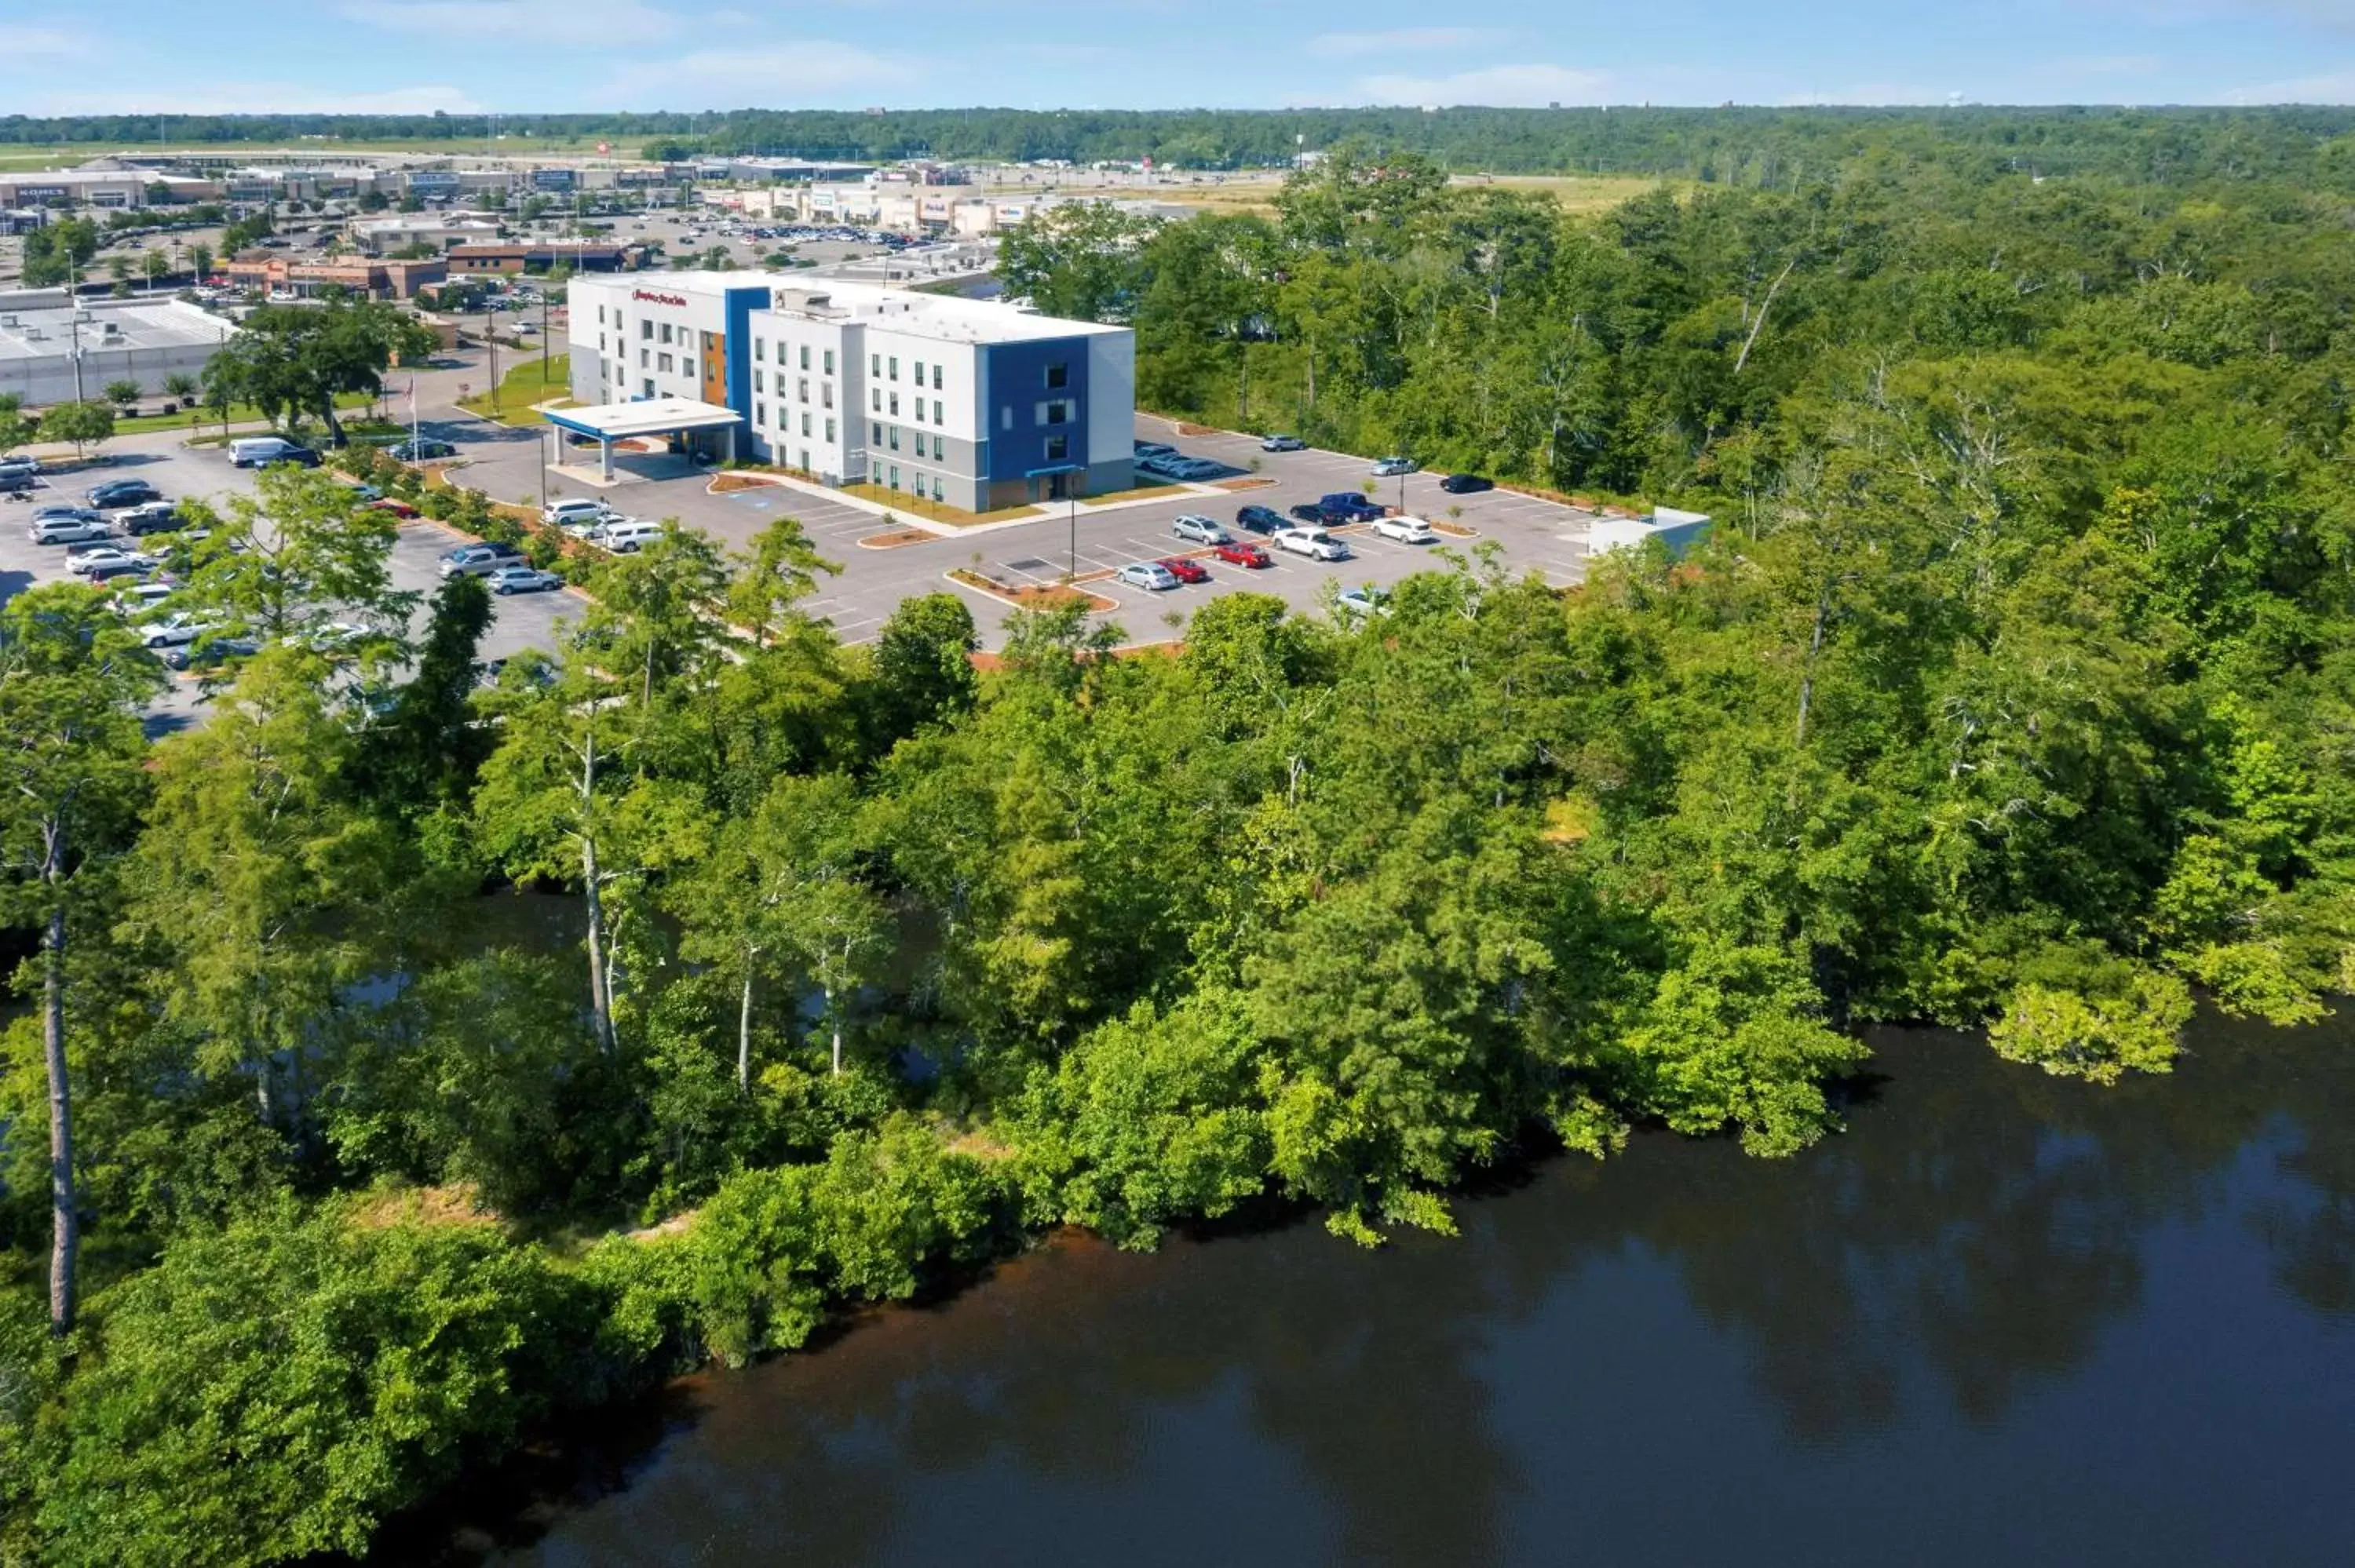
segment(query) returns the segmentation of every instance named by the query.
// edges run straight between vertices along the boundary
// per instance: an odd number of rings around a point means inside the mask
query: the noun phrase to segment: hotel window
[[[1072,406],[1069,400],[1055,400],[1040,403],[1037,408],[1038,423],[1052,426],[1060,425],[1070,422]]]
[[[805,371],[809,370],[811,358],[809,345],[805,344],[798,346],[798,367]]]
[[[673,373],[675,369],[674,356],[669,354],[662,354],[657,356],[657,368],[664,373]]]
[[[606,307],[601,303],[597,308],[597,322],[602,325],[606,322]]]
[[[1060,435],[1045,438],[1045,456],[1050,462],[1066,461],[1068,453],[1068,438]]]
[[[763,383],[763,371],[755,368],[752,375],[753,389],[757,392],[762,392],[765,390]]]
[[[800,415],[800,433],[805,439],[811,435],[812,417],[806,410]]]
[[[765,355],[765,341],[757,337],[753,341],[755,362],[764,361]]]
[[[879,413],[882,408],[882,393],[880,387],[870,387],[870,411]]]
[[[900,376],[900,363],[897,356],[891,356],[889,361],[889,378],[896,382]]]
[[[655,385],[653,379],[647,378],[643,381],[643,396],[652,399],[655,395]]]
[[[897,418],[900,414],[900,395],[895,392],[890,394],[889,401],[890,405],[889,411],[892,417]]]
[[[660,324],[658,342],[666,344],[671,343],[673,339],[673,331],[671,323],[665,323]]]
[[[834,387],[831,382],[822,383],[822,407],[830,409],[835,407]]]
[[[881,374],[881,355],[878,354],[870,354],[870,376],[879,377]]]
[[[651,367],[651,355],[652,351],[642,347],[641,352],[641,368]]]
[[[823,353],[823,374],[829,376],[834,375],[836,368],[836,357],[835,351],[829,348]]]
[[[809,383],[807,377],[804,376],[797,379],[796,400],[805,404],[809,401]]]
[[[890,429],[888,434],[888,445],[890,450],[900,450],[900,431],[899,427],[894,426]]]
[[[900,484],[900,471],[897,465],[891,465],[889,469],[889,482],[890,487],[895,490],[899,489]]]
[[[882,441],[882,426],[879,423],[871,423],[870,429],[870,446],[879,446]]]
[[[942,366],[936,362],[932,368],[932,387],[935,390],[943,389],[943,378]]]
[[[936,424],[944,424],[944,419],[942,402],[936,398],[932,403],[932,421]]]
[[[944,491],[943,482],[940,476],[936,475],[932,478],[932,495],[936,502],[944,500]]]
[[[763,403],[756,402],[754,421],[756,425],[766,424],[765,407]]]
[[[799,450],[797,466],[805,471],[809,471],[811,467],[808,449],[803,448]]]
[[[641,318],[641,335],[643,340],[651,340],[654,335],[654,323],[650,319]]]
[[[1055,362],[1045,366],[1045,386],[1049,390],[1064,389],[1069,384],[1069,367],[1066,362]]]
[[[924,368],[922,361],[912,361],[912,378],[918,385],[922,385],[924,379]]]
[[[837,439],[837,421],[831,418],[825,421],[825,439],[827,443],[835,443]]]

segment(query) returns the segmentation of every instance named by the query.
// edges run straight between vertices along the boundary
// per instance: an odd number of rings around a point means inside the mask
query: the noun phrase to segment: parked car
[[[660,537],[663,532],[661,524],[635,519],[623,518],[598,526],[585,536],[614,553],[634,553]]]
[[[37,545],[75,544],[105,539],[111,535],[104,521],[92,514],[68,514],[35,519],[28,527],[30,541]]]
[[[187,520],[170,501],[155,501],[131,508],[116,516],[115,526],[123,535],[136,537],[157,533],[175,532],[185,527]]]
[[[168,668],[178,671],[214,667],[231,659],[250,657],[259,652],[259,645],[251,640],[243,638],[217,638],[163,652],[162,660]]]
[[[83,575],[92,587],[101,586],[128,578],[144,578],[155,569],[156,563],[143,556],[131,556],[103,560],[92,564]]]
[[[43,482],[36,471],[17,470],[0,473],[0,493],[20,494],[31,492],[40,487]]]
[[[1372,530],[1377,535],[1403,544],[1421,545],[1434,543],[1439,536],[1426,521],[1410,516],[1386,516],[1373,520]]]
[[[1325,511],[1329,520],[1339,522],[1359,521],[1381,515],[1384,509],[1359,492],[1348,491],[1327,493],[1319,498],[1319,504]]]
[[[102,509],[113,509],[147,503],[163,499],[160,492],[144,479],[118,479],[102,483],[87,492],[86,499],[91,506]]]
[[[1322,561],[1337,561],[1349,558],[1351,553],[1348,545],[1319,528],[1295,528],[1280,531],[1273,541],[1278,548]]]
[[[126,614],[136,614],[158,607],[176,592],[178,585],[168,580],[145,579],[123,583],[113,595],[117,609]]]
[[[1343,610],[1363,616],[1378,616],[1388,614],[1387,592],[1369,584],[1343,590],[1338,596],[1337,604]]]
[[[1314,503],[1295,503],[1288,509],[1288,515],[1296,522],[1321,526],[1326,520],[1326,512],[1320,504]],[[1270,532],[1280,532],[1280,528]]]
[[[1174,479],[1188,482],[1203,482],[1220,477],[1228,471],[1225,466],[1214,461],[1180,455],[1173,459],[1161,460],[1164,470]]]
[[[1419,464],[1410,458],[1401,455],[1394,455],[1379,461],[1371,471],[1374,477],[1394,477],[1412,474],[1419,471]]]
[[[1260,448],[1266,452],[1289,452],[1305,450],[1306,443],[1299,438],[1286,434],[1271,434],[1263,438]]]
[[[413,505],[396,498],[387,497],[368,502],[360,510],[385,513],[401,520],[412,520],[419,516],[419,513]]]
[[[564,526],[580,522],[597,522],[612,518],[614,514],[609,504],[601,499],[569,498],[549,503],[543,509],[543,521],[550,525]]]
[[[1141,461],[1147,459],[1178,456],[1178,450],[1173,446],[1164,443],[1139,440],[1133,443],[1135,458]]]
[[[175,614],[142,628],[142,640],[144,646],[152,650],[159,650],[187,645],[213,628],[213,623],[202,620],[191,614],[183,612]]]
[[[372,484],[362,482],[350,482],[346,487],[357,502],[372,503],[383,499],[383,492]]]
[[[1150,479],[1171,480],[1177,478],[1177,466],[1185,460],[1177,453],[1165,454],[1150,454],[1138,459],[1134,465],[1135,474]]]
[[[30,521],[37,522],[57,518],[72,518],[101,522],[104,521],[96,509],[72,503],[55,503],[37,506],[30,514]]]
[[[1162,564],[1156,562],[1141,562],[1123,566],[1115,576],[1121,582],[1156,592],[1171,590],[1178,587],[1178,578]]]
[[[1248,532],[1263,535],[1272,534],[1286,525],[1283,514],[1267,506],[1256,504],[1248,504],[1239,508],[1236,514],[1236,524]]]
[[[456,547],[442,554],[438,564],[439,575],[445,579],[456,576],[487,576],[501,567],[522,560],[522,552],[514,546],[497,543],[478,543]]]
[[[1183,557],[1166,557],[1157,563],[1182,584],[1201,584],[1210,581],[1210,574],[1198,562]]]
[[[229,454],[232,466],[240,468],[261,467],[272,462],[290,460],[289,453],[305,450],[282,438],[272,436],[240,438],[230,442]]]
[[[109,544],[92,544],[80,546],[69,553],[68,570],[80,575],[91,575],[99,567],[120,563],[131,563],[140,571],[151,569],[155,563],[152,557]]]
[[[0,476],[17,474],[37,474],[40,471],[40,463],[37,458],[28,455],[14,455],[0,458]]]
[[[510,565],[498,567],[489,574],[487,581],[492,591],[498,596],[544,591],[561,588],[565,584],[562,577],[526,565]]]
[[[1441,488],[1448,493],[1458,494],[1484,492],[1493,489],[1493,481],[1472,473],[1451,473],[1441,481]]]
[[[400,461],[416,462],[455,456],[457,450],[453,443],[436,439],[424,439],[400,442],[388,449],[389,455]]]
[[[1253,569],[1268,567],[1273,565],[1273,558],[1266,551],[1256,545],[1245,542],[1235,542],[1218,546],[1213,552],[1214,556],[1223,562]]]
[[[1195,514],[1182,514],[1174,521],[1172,532],[1177,536],[1204,545],[1217,545],[1228,542],[1233,537],[1224,527],[1209,517]]]

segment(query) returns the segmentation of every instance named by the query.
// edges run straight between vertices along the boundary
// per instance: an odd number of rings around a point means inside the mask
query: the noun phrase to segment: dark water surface
[[[1879,1082],[1840,1138],[1788,1162],[1748,1160],[1731,1145],[1639,1136],[1621,1159],[1549,1160],[1512,1191],[1464,1202],[1460,1238],[1412,1237],[1372,1255],[1330,1238],[1314,1223],[1126,1255],[1079,1237],[1059,1240],[939,1307],[879,1313],[820,1350],[674,1389],[667,1410],[530,1472],[502,1472],[449,1551],[516,1564],[2355,1563],[2355,1033],[2343,1020],[2295,1034],[2208,1022],[2174,1077],[2093,1090],[1998,1062],[1977,1041],[1916,1031],[1877,1037]]]

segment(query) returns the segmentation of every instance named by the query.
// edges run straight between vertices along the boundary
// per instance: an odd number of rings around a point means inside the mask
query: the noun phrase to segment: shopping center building
[[[679,271],[574,278],[570,286],[571,397],[594,407],[676,398],[734,411],[739,429],[681,438],[804,471],[829,484],[874,484],[977,513],[1032,501],[1124,490],[1132,484],[1135,341],[1129,329],[1045,317],[1005,304],[857,283],[732,271]]]

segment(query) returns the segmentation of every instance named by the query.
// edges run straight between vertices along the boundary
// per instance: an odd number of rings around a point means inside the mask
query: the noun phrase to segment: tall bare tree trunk
[[[1830,590],[1828,585],[1818,598],[1807,656],[1804,670],[1799,697],[1795,740],[1796,747],[1805,747],[1811,705],[1814,671],[1825,634],[1829,605]]]
[[[609,977],[605,955],[605,935],[595,836],[584,820],[581,837],[581,855],[587,919],[587,943],[591,983],[592,1031],[601,1053],[611,1055],[615,1048]],[[596,751],[592,719],[591,728],[584,747],[581,791],[584,819],[589,811],[594,789]]]
[[[52,904],[43,937],[43,1014],[45,1061],[48,1089],[53,1230],[49,1298],[51,1333],[62,1336],[71,1328],[76,1311],[79,1221],[74,1178],[69,1086],[65,1042],[64,981],[67,934],[62,888],[63,827],[53,821],[45,831],[42,878]]]
[[[737,1066],[737,1078],[740,1094],[749,1094],[749,1068],[754,984],[750,954],[748,954],[740,1005],[739,1053]]]
[[[840,1016],[835,1006],[833,987],[829,986],[825,989],[825,999],[831,1024],[832,1047],[831,1052],[831,1075],[839,1076],[842,1071],[843,1053],[843,1041]]]

